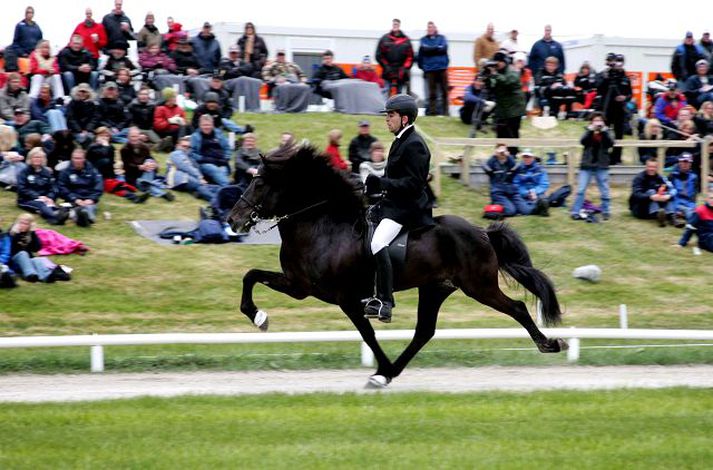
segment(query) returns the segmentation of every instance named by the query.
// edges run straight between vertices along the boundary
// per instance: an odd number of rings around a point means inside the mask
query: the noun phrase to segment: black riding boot
[[[391,261],[387,246],[374,254],[374,258],[376,262],[376,297],[369,300],[365,306],[364,311],[366,318],[376,318],[385,323],[390,323],[392,315],[391,311],[395,305],[393,297],[393,277]]]

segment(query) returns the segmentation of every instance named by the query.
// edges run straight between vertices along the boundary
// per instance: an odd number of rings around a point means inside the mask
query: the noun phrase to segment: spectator
[[[166,49],[169,53],[174,51],[177,47],[180,40],[188,40],[188,33],[182,30],[182,24],[175,21],[173,17],[167,17],[167,23],[168,31],[163,36],[163,43]]]
[[[487,80],[488,85],[493,94],[496,105],[494,113],[496,121],[496,134],[498,138],[519,138],[519,131],[522,118],[525,114],[525,101],[521,86],[520,77],[508,67],[506,53],[499,52],[494,55],[493,59],[496,65],[489,68],[490,74]],[[517,147],[513,147],[509,149],[512,155],[517,151]]]
[[[693,120],[696,125],[697,133],[702,137],[713,134],[713,101],[706,101],[702,103],[698,113],[694,116]]]
[[[287,61],[283,50],[278,50],[275,61],[271,63],[266,64],[262,71],[262,76],[268,87],[268,94],[272,95],[274,99],[275,112],[300,112],[305,111],[309,103],[309,99],[311,95],[311,88],[305,84],[306,78],[299,66],[297,64]]]
[[[158,176],[159,167],[157,162],[151,155],[149,147],[142,140],[142,136],[140,130],[134,126],[128,129],[127,138],[127,142],[121,149],[121,156],[126,182],[149,194],[154,197],[159,197],[171,202],[175,200],[175,196],[166,189],[164,178]]]
[[[311,81],[316,93],[328,99],[332,99],[332,96],[330,92],[322,89],[321,85],[323,81],[329,81],[334,80],[347,79],[348,77],[341,67],[333,64],[334,55],[331,50],[327,50],[322,55],[322,64],[317,68],[312,77]]]
[[[25,167],[25,158],[20,152],[17,142],[17,134],[13,127],[4,125],[0,125],[0,187],[12,188],[17,186],[19,175]]]
[[[262,71],[262,78],[268,85],[270,91],[276,86],[288,83],[302,83],[306,82],[306,77],[298,65],[286,60],[286,55],[284,50],[278,50],[275,60],[264,67]]]
[[[705,31],[702,35],[700,42],[700,47],[702,48],[705,60],[710,64],[713,59],[713,41],[710,36],[710,31]]]
[[[137,45],[140,51],[151,46],[155,45],[161,48],[162,44],[162,36],[155,24],[155,17],[152,12],[148,12],[145,17],[145,23],[143,27],[139,32],[137,36]]]
[[[21,84],[21,78],[20,74],[14,72],[7,75],[9,76],[6,85],[0,91],[0,118],[5,121],[9,121],[13,119],[15,109],[20,108],[30,111],[30,99],[27,93]]]
[[[213,93],[217,96],[217,100],[220,110],[220,116],[227,119],[231,118],[234,112],[233,101],[229,92],[226,88],[225,83],[220,74],[216,74],[208,79],[201,78],[191,81],[194,93],[194,99],[199,102],[206,103],[206,98],[209,92]],[[216,123],[217,127],[221,127],[220,123]]]
[[[191,157],[199,166],[201,172],[206,180],[222,187],[229,185],[230,165],[230,149],[227,140],[220,131],[214,127],[214,121],[211,116],[205,115],[199,119],[198,128],[191,136]]]
[[[659,95],[654,104],[654,115],[664,126],[675,126],[674,122],[677,118],[679,110],[687,106],[687,102],[685,96],[679,92],[678,83],[675,79],[670,79],[666,81],[667,91]]]
[[[101,197],[103,189],[102,177],[90,163],[86,162],[84,149],[78,148],[72,152],[70,164],[66,169],[60,172],[58,179],[58,195],[74,206],[74,220],[79,227],[88,227],[96,222],[97,205]]]
[[[14,31],[13,42],[5,51],[8,71],[17,71],[17,58],[21,57],[26,58],[34,51],[39,41],[43,40],[43,34],[41,29],[38,24],[34,21],[34,9],[31,5],[25,8],[25,19],[17,24]]]
[[[485,85],[484,78],[481,74],[476,74],[471,84],[466,87],[463,99],[464,105],[459,111],[461,121],[466,124],[472,124],[475,131],[480,131],[492,111],[495,107],[495,102],[489,99],[489,93]]]
[[[185,111],[177,105],[176,92],[170,88],[166,88],[161,91],[165,103],[156,107],[154,115],[154,129],[159,136],[163,139],[162,145],[159,147],[159,151],[175,147],[178,137],[183,135],[187,132]]]
[[[30,151],[27,158],[29,164],[18,174],[18,186],[17,203],[18,207],[24,210],[39,214],[52,225],[63,225],[69,216],[69,212],[64,208],[59,206],[56,202],[57,196],[56,183],[52,170],[48,168],[46,154],[42,148],[36,147]]]
[[[426,112],[427,115],[449,115],[448,82],[448,67],[449,61],[447,40],[444,35],[439,34],[435,24],[432,21],[427,23],[427,34],[420,39],[420,45],[418,55],[418,66],[423,70],[428,89],[428,104]],[[441,106],[440,112],[437,112],[436,106],[440,99]]]
[[[632,192],[629,199],[629,207],[631,212],[634,217],[642,219],[657,219],[660,227],[665,227],[667,219],[672,226],[675,222],[673,217],[675,212],[673,199],[676,195],[676,191],[672,184],[664,177],[658,174],[658,162],[654,159],[649,159],[646,163],[645,170],[638,174],[634,179],[632,183]]]
[[[258,72],[264,67],[268,56],[268,49],[264,40],[256,33],[254,24],[251,22],[245,22],[244,33],[238,41],[237,45],[242,53],[242,60],[252,65],[255,71]],[[259,76],[254,76],[254,78],[259,78]]]
[[[38,97],[31,100],[30,113],[31,119],[43,122],[49,126],[52,133],[60,130],[64,130],[68,129],[64,111],[64,106],[55,102],[52,98],[49,84],[42,84]]]
[[[365,183],[366,179],[369,175],[374,175],[380,177],[384,175],[386,165],[385,156],[385,149],[383,144],[380,141],[376,140],[369,145],[369,160],[361,162],[359,166],[359,173],[362,183]]]
[[[88,83],[95,91],[98,87],[99,74],[96,70],[96,59],[93,58],[90,52],[84,49],[83,43],[84,41],[80,35],[76,34],[72,36],[68,46],[63,49],[58,55],[59,69],[61,73],[65,89],[68,95],[77,83]]]
[[[518,41],[518,37],[519,33],[517,29],[510,30],[509,36],[500,44],[500,50],[506,51],[510,56],[514,58],[514,54],[518,52],[522,52],[525,56],[525,61],[527,61],[526,53],[520,45]]]
[[[543,38],[535,42],[532,47],[529,56],[528,67],[533,71],[538,71],[544,67],[544,63],[546,58],[551,56],[556,57],[559,61],[558,72],[564,73],[566,67],[563,46],[552,38],[552,29],[550,25],[546,25],[544,29],[544,34]]]
[[[116,72],[116,82],[119,98],[125,105],[129,105],[137,96],[136,89],[132,82],[129,69],[121,68]]]
[[[713,253],[713,191],[709,191],[705,203],[697,207],[690,216],[687,222],[686,229],[677,245],[684,248],[688,243],[694,233],[698,235],[698,247]]]
[[[551,112],[560,119],[566,118],[571,112],[571,107],[576,97],[575,90],[568,86],[563,74],[558,72],[559,60],[555,57],[551,56],[546,59],[544,68],[538,71],[535,79],[536,93],[538,97],[540,107],[544,110],[547,115]],[[561,113],[560,110],[563,105],[565,109]]]
[[[77,25],[74,30],[72,36],[77,35],[81,36],[83,40],[83,46],[92,56],[96,61],[99,57],[99,53],[108,43],[106,31],[103,25],[94,21],[93,16],[93,12],[91,8],[85,8],[85,20]]]
[[[192,39],[193,49],[200,65],[200,74],[212,74],[216,72],[219,66],[222,55],[220,45],[216,39],[212,32],[212,26],[209,22],[205,22],[200,33]]]
[[[713,100],[713,82],[712,78],[709,74],[709,64],[705,59],[701,59],[696,64],[696,73],[686,79],[684,86],[684,90],[687,102],[699,108],[703,102]]]
[[[158,87],[165,86],[165,83],[156,83],[156,79],[161,76],[173,74],[176,70],[175,62],[168,55],[161,51],[159,45],[153,44],[146,47],[139,55],[139,63],[145,76],[145,81]]]
[[[167,187],[173,190],[180,191],[190,192],[196,197],[208,201],[212,201],[220,186],[208,184],[195,161],[190,158],[190,137],[185,136],[179,139],[175,150],[169,156],[167,162],[165,179]]]
[[[325,150],[325,152],[330,158],[330,163],[335,169],[342,170],[348,170],[349,166],[342,157],[339,151],[340,143],[342,136],[342,131],[338,129],[332,129],[327,133],[328,145]]]
[[[153,129],[156,105],[150,99],[149,91],[146,87],[138,92],[137,97],[129,106],[128,110],[130,117],[130,125],[138,128],[142,136],[142,140],[153,146],[157,145],[161,139]]]
[[[359,174],[361,165],[362,163],[371,161],[370,153],[371,145],[378,140],[370,134],[370,124],[368,120],[361,120],[358,124],[358,134],[350,142],[348,150],[348,157],[351,164],[352,173]]]
[[[104,85],[102,97],[98,102],[96,121],[97,125],[108,127],[112,135],[111,141],[115,143],[125,143],[130,117],[126,110],[125,105],[119,98],[118,91],[118,85],[114,82],[108,82]]]
[[[529,149],[525,149],[521,154],[522,164],[518,168],[513,179],[513,184],[517,188],[526,208],[522,211],[523,215],[529,215],[534,214],[544,216],[549,216],[549,204],[545,194],[549,187],[549,181],[547,173],[537,162],[534,155]]]
[[[521,88],[525,97],[525,102],[529,104],[532,94],[532,90],[534,86],[534,80],[532,71],[526,66],[527,58],[526,54],[523,52],[517,52],[512,55],[512,67],[514,71],[520,75]]]
[[[88,84],[82,83],[74,88],[71,92],[72,99],[67,107],[67,124],[75,139],[80,145],[84,146],[89,145],[92,138],[92,134],[97,125],[96,119],[97,105],[94,100],[94,92]]]
[[[678,81],[684,81],[689,77],[696,74],[696,63],[700,60],[705,58],[705,54],[703,48],[695,44],[692,32],[687,31],[683,43],[677,46],[672,57],[671,66],[671,72]]]
[[[369,55],[365,55],[360,63],[356,67],[355,78],[369,82],[377,83],[381,89],[384,87],[384,81],[379,77],[377,72],[372,63]]]
[[[244,127],[238,125],[229,119],[229,116],[232,115],[232,104],[228,98],[226,102],[229,107],[226,113],[222,107],[220,95],[212,89],[205,94],[203,99],[204,103],[199,106],[194,112],[192,122],[194,128],[198,128],[200,116],[209,115],[214,119],[214,126],[219,129],[225,128],[228,132],[232,132],[241,134],[245,132],[248,126]],[[218,78],[217,80],[222,86],[222,81]],[[219,87],[218,91],[222,91]]]
[[[260,69],[256,69],[253,64],[243,59],[241,55],[241,51],[239,47],[234,45],[229,48],[228,53],[228,57],[222,58],[219,67],[220,77],[226,81],[245,76],[256,78],[260,78]]]
[[[130,59],[126,55],[128,47],[120,43],[118,44],[110,44],[108,47],[109,56],[102,69],[100,72],[105,81],[115,81],[118,71],[123,68],[128,69],[132,77],[139,76],[140,72]]]
[[[9,266],[11,258],[11,239],[9,234],[3,232],[0,226],[0,288],[12,288],[17,287],[15,278],[16,278],[15,272]],[[0,222],[3,220],[0,217]]]
[[[610,151],[614,144],[605,122],[604,116],[599,112],[594,112],[590,117],[590,123],[580,141],[583,147],[582,156],[579,173],[576,199],[571,212],[571,216],[573,220],[586,219],[586,215],[581,214],[585,199],[585,194],[591,179],[595,178],[600,193],[602,214],[604,220],[608,220],[610,216],[610,200],[609,175]]]
[[[41,121],[35,120],[31,120],[28,112],[22,108],[17,108],[14,115],[14,119],[12,124],[16,131],[18,136],[18,140],[20,147],[24,148],[25,144],[25,137],[33,133],[42,135],[43,142],[51,138],[50,133],[51,131],[49,125]]]
[[[483,169],[490,179],[490,191],[491,203],[499,205],[503,207],[503,216],[508,217],[528,213],[529,209],[520,195],[518,188],[513,184],[513,180],[517,172],[519,167],[515,160],[508,152],[508,148],[502,144],[496,146],[495,154],[483,165]]]
[[[696,208],[696,197],[698,185],[698,176],[691,170],[693,162],[693,157],[691,153],[687,152],[683,152],[678,158],[678,166],[669,174],[669,180],[676,191],[675,197],[673,198],[674,212],[674,222],[676,227],[680,228],[684,226],[687,219]]]
[[[34,99],[39,93],[39,88],[45,81],[49,82],[52,88],[53,96],[56,99],[63,97],[64,95],[58,62],[56,57],[51,55],[49,40],[42,40],[37,44],[37,48],[30,54],[30,73],[31,75],[29,97]]]
[[[474,45],[473,60],[477,67],[482,58],[488,60],[493,57],[493,55],[501,49],[500,44],[494,37],[494,27],[493,23],[488,23],[486,30],[482,35],[475,40]]]
[[[200,65],[194,51],[191,43],[186,39],[181,39],[177,41],[175,49],[170,55],[176,66],[176,73],[179,75],[196,77],[200,74]]]
[[[682,141],[700,143],[700,138],[696,132],[696,124],[690,119],[686,119],[679,122],[676,122],[677,132],[669,131],[667,134],[667,140],[678,140]],[[666,149],[666,156],[664,166],[667,168],[677,165],[679,155],[692,149],[685,147],[670,147]]]
[[[407,94],[410,90],[410,70],[413,64],[414,56],[410,38],[401,31],[401,21],[393,18],[391,31],[383,35],[380,39],[377,46],[375,57],[377,62],[382,68],[382,77],[388,88],[386,93],[390,95],[393,88],[395,93],[402,93],[405,88]]]
[[[576,101],[582,104],[582,107],[586,110],[593,109],[595,99],[597,95],[597,75],[589,63],[586,61],[582,63],[573,83],[576,93],[577,98]]]
[[[651,118],[646,122],[642,131],[639,135],[639,140],[660,140],[664,139],[664,133],[659,120],[655,118]],[[637,147],[638,153],[641,164],[645,164],[646,161],[651,158],[656,158],[657,154],[657,147]]]
[[[25,281],[33,283],[38,281],[49,283],[59,280],[67,281],[71,278],[60,267],[55,265],[45,257],[35,257],[36,253],[43,247],[35,231],[36,227],[33,215],[25,213],[18,216],[9,233],[11,244],[11,267],[20,274]]]
[[[256,137],[252,132],[244,134],[241,146],[236,153],[235,160],[235,172],[234,179],[235,183],[244,191],[257,173],[259,167],[262,163],[262,152],[257,148]]]
[[[134,40],[135,36],[131,20],[127,17],[123,11],[123,0],[114,0],[115,9],[104,17],[102,23],[105,29],[107,36],[107,41],[110,46],[117,47],[121,46],[124,50],[128,49],[129,45],[128,41]]]
[[[607,66],[598,78],[597,92],[601,101],[600,105],[605,118],[613,128],[615,140],[623,139],[625,126],[628,119],[627,106],[633,95],[630,81],[623,67],[625,58],[622,54],[609,53],[606,58]],[[621,164],[621,147],[615,147],[611,152],[610,164]]]

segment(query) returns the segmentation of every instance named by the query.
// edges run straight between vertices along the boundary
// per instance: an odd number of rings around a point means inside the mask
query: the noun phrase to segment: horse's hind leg
[[[542,333],[532,319],[524,302],[512,299],[503,293],[500,289],[497,282],[497,275],[492,276],[494,281],[487,282],[483,282],[482,278],[470,277],[468,285],[460,286],[465,294],[483,304],[512,317],[526,329],[533,341],[541,352],[546,353],[555,353],[567,349],[567,343],[561,339],[549,339]]]
[[[297,299],[303,299],[308,295],[300,289],[293,285],[283,273],[279,272],[274,272],[252,269],[246,273],[243,279],[243,289],[240,309],[251,321],[263,331],[267,331],[268,327],[268,318],[265,312],[259,311],[253,300],[253,289],[256,283],[261,283],[274,290],[288,295]]]
[[[428,342],[433,336],[435,332],[439,309],[448,296],[457,289],[449,284],[436,284],[423,286],[419,288],[419,297],[417,317],[417,324],[415,330],[413,339],[397,359],[394,363],[392,378],[399,375],[413,358]]]

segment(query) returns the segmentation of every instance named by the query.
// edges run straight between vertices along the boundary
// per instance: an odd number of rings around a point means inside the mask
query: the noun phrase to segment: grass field
[[[175,399],[143,399],[87,403],[28,405],[0,405],[0,467],[7,469],[64,468],[436,468],[596,468],[686,469],[709,467],[713,461],[710,430],[713,425],[713,397],[708,390],[670,389],[579,392],[451,394],[316,395],[296,396],[271,395],[236,397],[187,397]]]
[[[279,269],[276,246],[160,246],[135,234],[127,222],[137,219],[196,219],[200,202],[182,193],[175,203],[154,199],[139,207],[105,194],[100,209],[112,213],[112,220],[101,220],[88,231],[69,224],[60,231],[85,242],[92,250],[86,257],[63,257],[56,260],[74,267],[73,282],[44,285],[23,283],[19,289],[0,292],[0,321],[3,336],[151,332],[204,332],[255,331],[238,309],[242,275],[250,268]],[[552,277],[567,311],[563,326],[617,327],[617,310],[620,303],[629,305],[629,327],[654,328],[713,328],[713,291],[709,288],[713,267],[709,253],[695,258],[690,251],[671,248],[681,231],[631,219],[625,206],[628,188],[614,188],[613,221],[597,225],[570,221],[564,209],[556,210],[548,219],[538,217],[516,218],[510,221],[527,242],[536,265]],[[336,308],[312,299],[297,301],[259,286],[254,293],[257,305],[271,313],[271,331],[300,331],[353,328]],[[247,115],[239,121],[256,125],[262,149],[273,147],[282,131],[289,130],[322,146],[329,128],[342,128],[349,140],[360,117],[325,113],[305,115]],[[515,323],[504,315],[491,311],[458,293],[445,302],[439,327],[515,327]],[[486,192],[464,189],[458,182],[445,178],[438,214],[458,214],[478,225],[486,224],[479,214],[488,197]],[[35,351],[1,352],[0,370],[34,370],[33,363],[41,370],[57,368],[74,361],[75,350],[55,350],[48,355]],[[465,136],[469,130],[455,118],[419,118],[421,127],[432,136]],[[411,328],[415,321],[416,291],[398,293],[394,324],[377,328]],[[590,284],[573,279],[570,274],[576,266],[597,263],[604,271],[602,283]],[[212,349],[217,359],[203,348],[193,348],[200,353],[186,362],[222,364],[221,355],[249,353],[245,348]],[[14,205],[14,193],[0,192],[0,217],[5,228],[20,211]],[[551,132],[552,137],[578,137],[584,123],[567,121]],[[707,350],[682,350],[674,362],[698,362],[710,357]],[[136,348],[131,353],[154,358],[169,354],[172,349]],[[390,140],[379,118],[372,118],[374,133],[386,141]],[[536,136],[542,133],[526,125],[522,135]],[[284,347],[289,355],[313,349]],[[154,367],[139,360],[125,367]],[[154,360],[161,368],[174,361]],[[656,353],[647,360],[658,363],[661,354]],[[178,348],[179,354],[191,354],[189,348]],[[460,349],[479,348],[485,344],[470,345]],[[478,361],[478,353],[464,361]],[[255,348],[269,355],[273,350]],[[512,295],[522,297],[522,292],[510,291]]]

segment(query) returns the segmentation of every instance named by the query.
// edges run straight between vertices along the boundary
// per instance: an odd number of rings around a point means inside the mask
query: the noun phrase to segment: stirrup
[[[364,318],[376,318],[380,321],[386,323],[390,323],[392,317],[391,310],[393,307],[390,303],[384,302],[380,299],[375,297],[368,299],[364,309]]]

